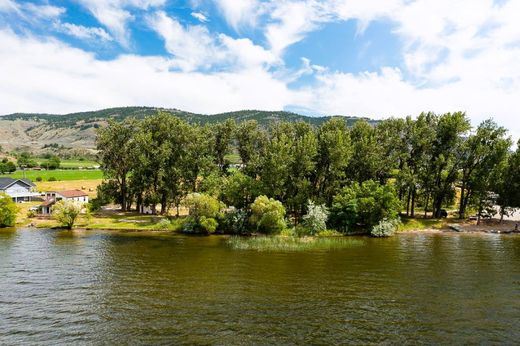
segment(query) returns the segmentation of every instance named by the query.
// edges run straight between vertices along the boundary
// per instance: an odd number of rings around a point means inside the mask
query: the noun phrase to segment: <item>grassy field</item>
[[[32,181],[36,181],[37,177],[41,177],[43,181],[48,181],[52,177],[59,181],[80,180],[98,180],[103,178],[103,174],[101,170],[42,170],[44,171],[31,170],[21,171],[19,170],[11,174],[1,175],[4,176],[9,177],[17,179],[24,178],[31,179]]]
[[[61,160],[60,166],[63,168],[78,168],[83,167],[83,168],[100,166],[98,165],[100,164],[95,161],[87,160],[80,161],[82,160]]]
[[[89,180],[76,180],[58,181],[48,182],[50,181],[35,182],[36,186],[36,190],[39,192],[51,191],[70,190],[81,190],[87,193],[91,199],[92,198],[96,197],[97,186],[101,184],[102,180],[100,179],[91,179]]]

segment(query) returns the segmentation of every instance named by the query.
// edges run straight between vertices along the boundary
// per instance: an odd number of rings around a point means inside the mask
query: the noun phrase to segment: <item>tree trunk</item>
[[[465,179],[463,179],[461,190],[460,202],[459,207],[459,219],[464,219],[465,217],[465,188],[466,186]]]
[[[411,197],[411,193],[410,189],[408,189],[407,198],[407,204],[406,211],[406,215],[409,216],[410,204]]]
[[[121,209],[124,213],[126,210],[126,174],[123,174],[121,178]]]
[[[429,203],[430,196],[428,192],[426,199],[424,213],[424,218],[427,218],[427,211]]]
[[[163,192],[161,196],[161,210],[160,212],[163,216],[166,212],[167,208],[167,193],[165,192]]]
[[[416,189],[414,185],[414,188],[412,190],[411,210],[410,216],[413,217],[415,216],[415,205],[416,193]]]

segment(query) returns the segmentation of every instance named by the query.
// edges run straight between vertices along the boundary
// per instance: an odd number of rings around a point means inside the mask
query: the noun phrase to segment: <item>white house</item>
[[[58,201],[62,200],[75,201],[84,204],[88,203],[89,199],[88,194],[80,190],[67,190],[65,191],[52,191],[46,192],[45,196],[45,200],[40,206],[40,210],[41,214],[51,214],[52,210],[52,206]]]
[[[33,197],[38,197],[41,195],[34,190],[35,186],[30,180],[26,179],[15,179],[7,177],[0,177],[0,192],[6,193],[8,195],[16,202],[31,201]]]

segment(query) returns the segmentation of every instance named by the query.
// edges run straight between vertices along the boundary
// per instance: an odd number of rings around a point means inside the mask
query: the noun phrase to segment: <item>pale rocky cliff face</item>
[[[96,134],[93,126],[82,130],[80,124],[69,128],[55,128],[42,121],[22,120],[0,120],[0,144],[6,152],[18,148],[34,152],[40,152],[45,145],[55,144],[62,145],[69,148],[91,151],[95,149],[95,140]]]

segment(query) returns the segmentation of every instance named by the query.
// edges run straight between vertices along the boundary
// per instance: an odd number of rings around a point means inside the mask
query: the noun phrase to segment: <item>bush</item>
[[[0,227],[11,227],[15,226],[18,209],[15,202],[14,203],[11,197],[4,193],[0,193]]]
[[[328,211],[325,205],[316,205],[310,200],[308,201],[307,210],[308,210],[307,214],[303,216],[303,221],[302,225],[308,230],[309,234],[314,235],[319,232],[327,229],[326,223],[328,218]]]
[[[218,222],[213,218],[208,218],[204,216],[202,216],[199,221],[199,224],[202,230],[208,233],[213,233],[216,231],[218,224]]]
[[[53,181],[57,181],[56,177],[49,177],[48,181],[53,182]]]
[[[168,230],[172,229],[172,224],[170,220],[166,218],[164,219],[162,219],[152,227],[156,230]]]
[[[38,178],[37,176],[35,180],[38,182],[42,182],[43,180],[44,179],[40,176],[38,176]]]
[[[374,237],[389,237],[394,235],[398,228],[400,223],[400,221],[396,219],[392,220],[383,220],[373,227],[370,234]]]
[[[342,236],[342,233],[339,232],[335,230],[323,230],[315,234],[319,237],[335,237]]]
[[[393,187],[389,185],[380,185],[379,183],[369,180],[361,184],[355,183],[343,189],[342,192],[334,197],[330,212],[330,222],[332,226],[346,233],[356,227],[360,227],[366,230],[370,230],[382,220],[392,220],[397,218],[400,207],[400,202]]]
[[[231,211],[226,212],[220,224],[220,228],[223,232],[227,233],[238,234],[246,234],[250,233],[248,226],[248,216],[245,210],[236,209]]]
[[[281,202],[265,196],[258,196],[251,206],[252,215],[250,219],[251,223],[256,227],[257,231],[267,233],[272,233],[280,231],[286,227],[286,224],[284,219],[286,211]]]
[[[75,201],[67,201],[61,200],[56,203],[53,208],[52,215],[54,219],[58,221],[60,225],[68,229],[72,229],[82,209],[82,204]]]
[[[221,209],[223,209],[224,205],[214,197],[205,194],[193,193],[186,197],[184,204],[189,210],[189,216],[183,227],[184,231],[192,233],[214,233],[218,226],[216,219],[222,217],[221,213]]]

